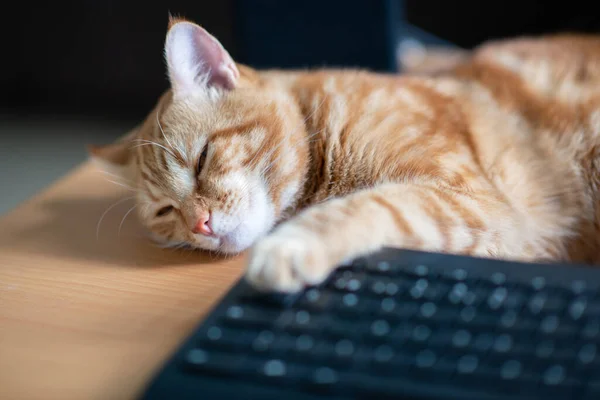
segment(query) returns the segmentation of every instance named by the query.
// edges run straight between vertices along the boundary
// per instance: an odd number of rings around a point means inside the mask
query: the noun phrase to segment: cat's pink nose
[[[212,234],[213,232],[210,225],[211,220],[210,219],[210,213],[205,211],[198,214],[198,219],[195,225],[192,229],[193,234],[202,234],[207,236]]]

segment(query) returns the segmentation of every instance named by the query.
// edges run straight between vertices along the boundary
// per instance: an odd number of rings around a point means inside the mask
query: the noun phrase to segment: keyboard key
[[[336,371],[328,367],[319,367],[314,371],[313,376],[313,382],[319,385],[324,386],[328,386],[336,384],[338,381],[338,375]]]
[[[343,307],[352,308],[350,307],[355,307],[358,303],[359,299],[358,298],[355,294],[345,294],[342,299]]]
[[[205,336],[200,338],[198,345],[203,346],[213,346],[220,349],[234,350],[241,351],[250,349],[259,332],[252,330],[245,330],[241,331],[234,329],[218,326],[212,326],[207,331]]]
[[[469,291],[468,287],[465,283],[461,282],[457,283],[452,287],[448,296],[448,300],[449,300],[451,304],[460,304],[463,300],[463,299]]]
[[[207,338],[212,341],[218,340],[222,338],[222,329],[217,326],[211,326],[207,331]]]
[[[507,279],[507,275],[501,272],[496,272],[491,275],[490,280],[493,284],[498,286],[503,285],[506,283]]]
[[[588,365],[597,362],[597,345],[594,343],[588,343],[583,345],[579,351],[577,356],[579,364]]]
[[[493,310],[496,310],[503,307],[505,301],[508,295],[508,290],[504,287],[498,287],[491,293],[487,300],[488,307]]]
[[[475,355],[466,355],[459,358],[456,369],[459,374],[473,374],[476,370],[479,364],[479,358]]]
[[[414,286],[410,288],[409,292],[410,296],[414,299],[420,299],[424,296],[425,292],[429,285],[429,281],[426,279],[420,279],[415,282]]]
[[[371,292],[376,295],[378,296],[382,296],[386,293],[387,284],[386,280],[382,279],[376,279],[371,283],[370,288]]]
[[[295,305],[295,307],[317,313],[326,312],[340,297],[340,293],[334,293],[324,290],[313,288],[304,293],[306,294],[300,297]]]
[[[311,314],[305,310],[300,310],[296,311],[292,310],[287,310],[280,315],[278,319],[274,321],[274,326],[277,328],[290,333],[296,333],[317,334],[323,331],[324,320],[325,321],[329,320],[327,318],[321,315],[317,315]]]
[[[302,334],[296,338],[295,347],[297,351],[303,352],[307,352],[311,350],[314,346],[314,342],[315,342],[314,338],[311,336],[306,334]]]
[[[428,339],[431,335],[431,330],[428,326],[424,325],[417,325],[414,329],[412,333],[412,339],[416,342],[424,342],[428,340]]]
[[[536,293],[531,299],[528,304],[528,308],[531,313],[535,315],[540,314],[543,309],[547,300],[547,295],[544,293]]]
[[[383,337],[387,335],[390,331],[390,327],[389,323],[385,320],[375,320],[371,325],[371,334],[376,337]]]
[[[372,262],[367,262],[364,266],[364,268],[368,273],[373,274],[379,274],[387,276],[392,275],[397,273],[401,270],[396,266],[389,264],[391,263],[384,261],[374,263]]]
[[[304,325],[309,323],[311,319],[311,317],[309,313],[305,310],[300,310],[296,312],[295,318],[295,322],[299,325]]]
[[[242,318],[244,314],[243,310],[241,306],[233,306],[229,307],[226,314],[228,318],[233,319],[240,319]]]
[[[346,286],[346,288],[348,291],[355,292],[359,290],[360,290],[362,284],[361,283],[362,281],[356,278],[353,278],[349,280]]]
[[[381,272],[389,272],[391,269],[390,263],[385,261],[381,261],[376,264],[376,269]]]
[[[400,290],[400,288],[398,284],[393,282],[388,282],[385,287],[384,293],[389,296],[394,296],[398,294]]]
[[[345,339],[338,341],[335,345],[335,352],[338,357],[351,357],[355,350],[355,346],[354,345],[350,340]]]
[[[502,379],[507,380],[513,380],[517,379],[520,375],[522,371],[522,365],[520,361],[514,360],[507,360],[502,366],[500,371],[500,375]]]
[[[434,303],[430,302],[425,302],[427,303],[422,304],[419,311],[419,316],[422,318],[428,319],[433,318],[437,311],[437,307]]]
[[[514,310],[508,310],[502,314],[500,318],[499,325],[501,329],[509,331],[516,334],[523,334],[527,336],[532,335],[538,330],[539,326],[539,321],[532,317],[527,315],[520,315]]]
[[[544,277],[538,276],[539,277],[535,277],[531,280],[531,284],[532,288],[536,291],[540,291],[543,290],[546,286],[546,280]]]
[[[559,326],[560,322],[558,316],[554,315],[550,315],[546,317],[541,321],[540,326],[540,331],[544,334],[549,334],[547,335],[553,334],[556,332]]]
[[[546,370],[543,375],[543,382],[547,385],[553,386],[558,385],[562,383],[566,377],[566,373],[565,368],[561,365],[553,365]]]
[[[270,349],[270,345],[275,341],[275,335],[270,331],[267,330],[260,332],[254,341],[252,345],[253,350],[258,351],[264,352]]]
[[[472,336],[470,332],[466,330],[462,329],[457,331],[454,335],[452,339],[452,345],[456,348],[465,348],[469,346],[471,342]]]
[[[310,376],[311,369],[305,366],[291,363],[283,359],[267,359],[260,362],[254,373],[248,374],[248,378],[252,380],[256,378],[266,381],[265,383],[279,385],[284,388],[299,382],[305,381],[308,376]],[[252,366],[256,361],[251,361]]]
[[[511,336],[507,334],[500,334],[495,340],[493,346],[493,350],[498,353],[508,353],[512,349],[514,341],[513,340],[512,336]]]
[[[337,302],[336,307],[336,311],[345,314],[350,315],[354,315],[358,313],[360,309],[359,306],[360,300],[358,296],[354,293],[346,293],[341,297],[341,302]]]
[[[478,306],[481,304],[486,302],[490,295],[489,291],[484,287],[475,285],[471,285],[470,289],[465,295],[462,300],[462,304],[470,306]]]
[[[270,327],[279,316],[279,312],[251,306],[243,306],[235,305],[227,308],[225,322],[228,324],[241,327],[255,327],[259,328],[264,327]]]
[[[286,373],[286,365],[283,361],[279,360],[269,360],[264,364],[263,369],[263,373],[267,376],[273,377],[284,376]]]
[[[477,312],[476,308],[471,306],[466,306],[468,307],[465,307],[460,310],[459,317],[461,321],[467,324],[472,322],[476,317],[477,316]]]
[[[507,329],[511,329],[515,327],[519,321],[519,316],[516,311],[512,310],[508,310],[501,315],[500,320],[500,326],[503,328]]]
[[[393,372],[391,369],[392,365],[391,361],[395,357],[396,353],[390,345],[386,344],[373,347],[364,345],[357,347],[352,358],[353,358],[353,364],[356,369],[365,371],[370,370],[379,373],[383,372],[388,374]]]
[[[380,345],[374,349],[373,354],[374,361],[378,363],[384,363],[388,362],[393,358],[395,354],[393,348],[388,345]]]
[[[427,349],[419,352],[416,356],[415,360],[415,364],[418,368],[422,369],[426,369],[430,368],[434,366],[437,360],[437,355],[431,350]]]
[[[204,350],[198,349],[193,349],[187,354],[186,361],[191,364],[197,365],[201,365],[207,362],[209,358],[208,359],[208,355]]]
[[[222,353],[214,351],[208,351],[205,349],[193,349],[186,354],[185,360],[187,368],[212,374],[231,376],[236,376],[252,374],[256,372],[260,365],[260,362],[247,359],[241,359],[234,354]]]
[[[586,289],[587,285],[585,281],[581,280],[575,280],[571,282],[571,288],[572,292],[578,295],[583,293]]]
[[[393,298],[387,297],[383,299],[382,299],[380,304],[381,306],[381,312],[385,313],[389,313],[393,312],[396,307],[396,302]]]
[[[468,275],[467,271],[464,269],[460,268],[456,268],[443,274],[445,277],[456,281],[464,281],[467,279]]]
[[[441,282],[431,282],[425,290],[423,297],[425,300],[430,301],[437,302],[441,300],[446,297],[451,289],[451,286],[445,283]]]
[[[584,314],[587,306],[587,299],[583,298],[579,298],[575,300],[569,305],[568,311],[569,315],[572,319],[576,321],[580,319]]]
[[[414,268],[414,272],[417,276],[421,277],[425,277],[428,276],[429,273],[429,269],[426,265],[420,264]]]
[[[309,303],[313,303],[317,301],[321,296],[321,292],[320,290],[315,288],[310,288],[306,293],[304,297]]]
[[[525,304],[527,300],[527,296],[524,292],[520,290],[515,288],[511,288],[507,294],[507,296],[504,302],[504,309],[513,309],[517,310],[521,308]]]

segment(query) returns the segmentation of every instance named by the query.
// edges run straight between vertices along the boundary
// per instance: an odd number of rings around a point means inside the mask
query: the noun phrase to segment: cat
[[[235,62],[218,40],[196,23],[180,18],[171,18],[163,47],[170,86],[142,124],[114,143],[90,147],[91,155],[136,185],[139,218],[154,239],[166,246],[186,246],[234,255],[249,249],[245,279],[257,289],[290,293],[323,282],[336,266],[388,246],[531,262],[554,261],[597,263],[599,246],[600,120],[600,39],[590,36],[563,34],[492,41],[479,46],[454,65],[431,74],[386,74],[353,69],[259,70]]]

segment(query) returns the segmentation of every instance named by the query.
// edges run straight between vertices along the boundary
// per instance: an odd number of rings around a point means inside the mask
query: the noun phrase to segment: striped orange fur
[[[232,254],[251,248],[246,278],[257,287],[291,292],[322,281],[337,263],[388,246],[529,261],[554,260],[595,263],[599,262],[600,106],[600,37],[565,35],[518,39],[484,44],[451,68],[431,74],[396,76],[354,70],[260,71],[235,63],[214,37],[192,22],[175,20],[171,23],[164,48],[172,87],[163,96],[144,122],[116,144],[92,148],[93,155],[117,167],[138,189],[138,215],[155,239],[167,245],[184,245]],[[193,230],[199,224],[210,230],[199,234]],[[210,215],[210,220],[199,220],[201,215]]]

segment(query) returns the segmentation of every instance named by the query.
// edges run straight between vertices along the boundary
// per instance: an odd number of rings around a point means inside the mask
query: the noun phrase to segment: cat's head
[[[296,104],[284,86],[265,79],[252,69],[236,63],[218,41],[200,26],[184,20],[172,20],[166,38],[164,51],[171,88],[165,93],[143,123],[116,143],[91,148],[92,156],[121,175],[136,191],[137,213],[153,239],[166,246],[189,245],[193,247],[227,253],[237,253],[247,248],[274,226],[285,210],[294,204],[305,179],[308,154],[304,124]]]

